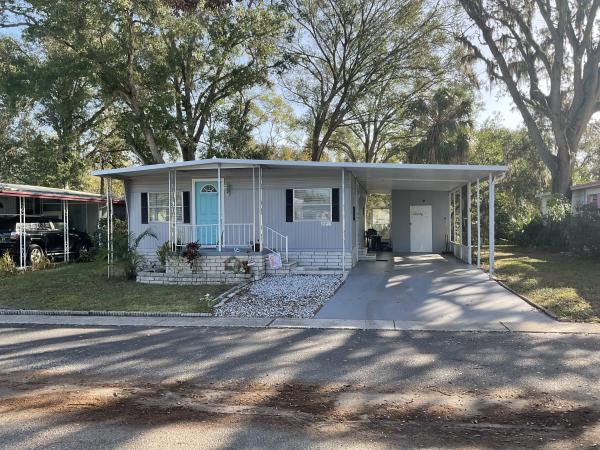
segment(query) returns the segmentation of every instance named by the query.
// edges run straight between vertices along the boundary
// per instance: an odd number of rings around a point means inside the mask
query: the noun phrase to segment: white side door
[[[432,252],[432,205],[410,205],[410,252]]]

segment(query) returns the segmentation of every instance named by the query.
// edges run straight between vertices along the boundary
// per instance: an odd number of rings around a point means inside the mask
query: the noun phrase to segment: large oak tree
[[[477,34],[463,34],[458,38],[470,49],[471,57],[483,62],[491,79],[500,82],[505,86],[521,115],[531,139],[552,176],[552,192],[570,195],[572,160],[588,123],[594,114],[600,110],[600,23],[598,17],[599,0],[458,0],[477,29]]]

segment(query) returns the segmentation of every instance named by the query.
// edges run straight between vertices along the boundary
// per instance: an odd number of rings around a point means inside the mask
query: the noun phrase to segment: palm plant
[[[412,112],[415,117],[411,125],[413,131],[421,131],[421,137],[418,142],[408,149],[408,162],[413,163],[444,164],[465,162],[468,158],[470,143],[470,134],[473,124],[472,118],[473,108],[473,99],[469,93],[460,88],[443,88],[435,92],[429,101],[421,99],[411,105]]]
[[[145,238],[151,238],[158,239],[158,236],[150,229],[146,229],[136,237],[134,233],[115,233],[113,240],[113,256],[115,261],[123,264],[124,275],[128,279],[134,279],[136,276],[139,269],[146,259],[138,253],[138,247]]]

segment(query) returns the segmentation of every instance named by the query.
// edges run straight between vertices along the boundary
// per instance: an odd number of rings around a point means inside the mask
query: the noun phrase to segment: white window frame
[[[148,219],[148,223],[168,223],[169,197],[169,192],[148,192],[147,199]],[[156,207],[150,207],[150,195],[165,195],[167,198],[167,202],[166,206]],[[151,210],[154,209],[159,209],[167,208],[167,220],[151,220]],[[178,191],[175,193],[181,197],[177,198],[176,211],[181,208],[181,220],[175,222],[180,223],[184,223],[184,214],[183,195],[183,191]],[[177,212],[176,214],[175,214],[177,219]]]
[[[313,187],[309,188],[301,188],[293,189],[292,203],[293,207],[293,215],[292,213],[293,222],[333,222],[333,188]],[[317,190],[317,189],[322,190],[329,190],[329,211],[330,215],[328,220],[318,219],[296,219],[296,206],[295,197],[296,191]]]

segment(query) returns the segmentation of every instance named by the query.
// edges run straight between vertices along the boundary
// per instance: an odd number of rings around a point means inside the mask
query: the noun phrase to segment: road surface
[[[600,445],[600,337],[578,334],[472,333],[289,329],[183,328],[17,326],[0,326],[0,447],[10,449],[89,448],[211,448],[434,448],[589,448]]]

